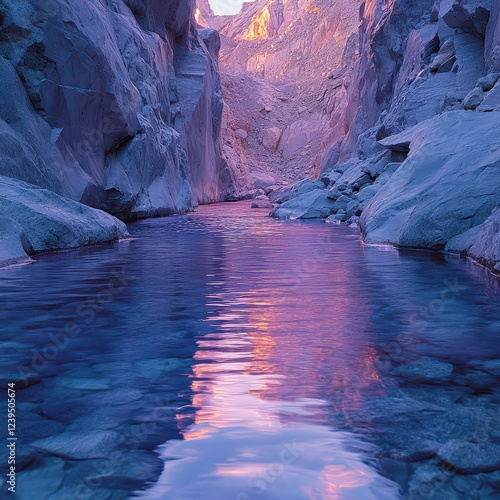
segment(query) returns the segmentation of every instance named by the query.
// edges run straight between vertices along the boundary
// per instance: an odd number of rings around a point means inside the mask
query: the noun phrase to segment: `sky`
[[[213,10],[216,15],[237,14],[240,10],[243,3],[243,0],[209,0],[210,3]],[[251,0],[244,0],[247,1]]]

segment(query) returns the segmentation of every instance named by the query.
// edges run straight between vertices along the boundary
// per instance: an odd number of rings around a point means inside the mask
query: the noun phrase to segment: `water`
[[[435,456],[442,445],[454,439],[487,444],[500,437],[499,375],[490,365],[500,352],[500,289],[498,280],[479,267],[455,256],[363,246],[355,229],[324,224],[277,221],[243,203],[201,207],[195,214],[142,221],[131,225],[132,241],[40,256],[35,264],[6,270],[0,274],[1,384],[17,379],[17,498],[36,499],[90,498],[249,499],[494,498],[500,494],[498,472],[458,474]]]

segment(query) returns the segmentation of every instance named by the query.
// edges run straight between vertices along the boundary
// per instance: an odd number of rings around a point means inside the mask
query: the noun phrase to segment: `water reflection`
[[[141,221],[130,228],[136,239],[125,243],[39,257],[37,264],[3,272],[0,283],[1,382],[11,378],[20,363],[30,365],[34,353],[73,320],[83,331],[38,371],[32,386],[21,389],[18,403],[20,436],[19,498],[102,498],[121,499],[136,495],[155,499],[319,499],[421,497],[426,478],[441,477],[436,498],[461,498],[462,491],[478,491],[493,498],[499,491],[493,474],[452,476],[441,468],[435,449],[453,439],[489,443],[500,426],[499,373],[494,371],[500,350],[500,286],[485,271],[456,257],[362,246],[355,230],[318,223],[283,222],[269,219],[261,212],[238,204],[203,207],[191,215]],[[78,312],[81,304],[100,296],[118,272],[128,278],[124,288],[101,306],[92,320]],[[99,447],[103,435],[119,438],[113,451],[78,450],[78,461],[72,455],[79,442],[75,440],[69,455],[57,448],[79,431]]]

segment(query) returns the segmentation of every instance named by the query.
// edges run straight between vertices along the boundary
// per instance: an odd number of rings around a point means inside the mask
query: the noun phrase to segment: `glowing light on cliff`
[[[194,16],[196,24],[200,27],[207,28],[209,27],[208,23],[201,12],[201,10],[197,7],[194,12]]]
[[[269,7],[266,5],[260,12],[253,17],[250,25],[246,33],[245,38],[246,40],[265,39],[269,37],[268,26],[270,19],[270,14]]]

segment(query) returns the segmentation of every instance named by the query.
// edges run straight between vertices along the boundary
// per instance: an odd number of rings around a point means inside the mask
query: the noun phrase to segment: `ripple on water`
[[[498,441],[499,415],[500,288],[497,281],[479,267],[453,256],[362,246],[356,230],[314,222],[276,221],[245,203],[204,206],[192,214],[140,221],[129,226],[134,240],[39,257],[35,265],[2,270],[0,314],[2,344],[0,378],[3,383],[19,375],[19,364],[31,371],[29,384],[18,391],[19,448],[23,448],[18,476],[19,498],[82,497],[122,498],[136,494],[145,498],[274,499],[422,498],[431,491],[440,498],[460,498],[468,488],[487,498],[498,494],[498,474],[476,459],[472,470],[461,462],[462,470],[484,471],[457,477],[452,464],[443,469],[439,456],[453,457],[454,439],[473,443],[467,449],[485,449],[480,443]],[[65,442],[82,431],[90,438]],[[107,457],[99,458],[105,440]]]

